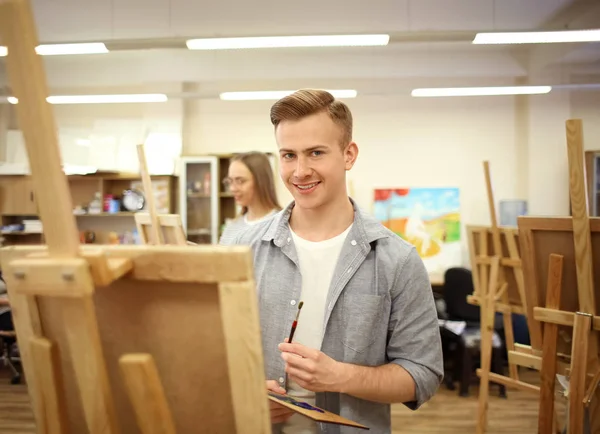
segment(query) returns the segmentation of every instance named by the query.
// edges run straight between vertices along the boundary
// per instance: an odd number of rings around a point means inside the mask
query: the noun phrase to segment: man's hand
[[[298,343],[287,343],[287,337],[285,342],[279,345],[281,356],[286,363],[285,370],[291,379],[305,389],[315,392],[337,392],[341,391],[344,380],[344,375],[345,371],[343,363],[336,361],[320,351],[315,349],[309,348]]]
[[[272,424],[276,424],[284,422],[288,420],[294,413],[293,411],[286,407],[281,405],[274,402],[269,399],[269,403],[271,422]],[[266,385],[268,390],[277,393],[282,394],[286,393],[285,389],[279,386],[276,381],[272,380],[267,380]]]

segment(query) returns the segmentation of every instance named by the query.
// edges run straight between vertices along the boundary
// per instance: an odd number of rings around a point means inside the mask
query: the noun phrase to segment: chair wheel
[[[17,376],[12,377],[11,382],[12,385],[16,385],[21,383],[21,376],[19,375],[15,375]]]

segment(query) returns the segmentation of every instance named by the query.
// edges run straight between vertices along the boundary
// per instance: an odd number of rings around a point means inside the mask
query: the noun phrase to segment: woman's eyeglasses
[[[239,187],[246,183],[248,181],[244,178],[233,178],[227,177],[222,180],[222,182],[225,187],[229,187],[233,185]]]

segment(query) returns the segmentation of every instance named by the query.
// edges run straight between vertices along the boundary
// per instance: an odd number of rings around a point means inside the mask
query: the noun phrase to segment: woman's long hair
[[[273,171],[272,167],[266,154],[261,152],[252,151],[235,155],[230,161],[238,161],[244,164],[248,169],[252,175],[254,183],[255,194],[262,206],[266,209],[274,209],[278,211],[282,209],[278,202],[276,195],[274,182]],[[244,215],[249,211],[245,205],[241,211],[241,215]]]

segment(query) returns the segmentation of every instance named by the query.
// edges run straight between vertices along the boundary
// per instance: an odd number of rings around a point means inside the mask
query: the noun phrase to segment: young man
[[[237,238],[234,243],[252,246],[259,304],[268,389],[291,395],[368,426],[372,434],[390,434],[390,403],[402,403],[415,410],[434,395],[443,377],[441,344],[434,300],[427,272],[414,247],[359,210],[346,191],[346,171],[353,168],[359,149],[352,139],[352,115],[347,106],[325,91],[301,90],[276,102],[271,109],[271,117],[279,150],[281,177],[295,201],[268,221],[255,226]],[[355,428],[333,425],[319,425],[276,404],[270,403],[274,433],[293,434],[331,433],[342,434],[363,432]],[[303,304],[293,343],[286,343],[300,300]]]

